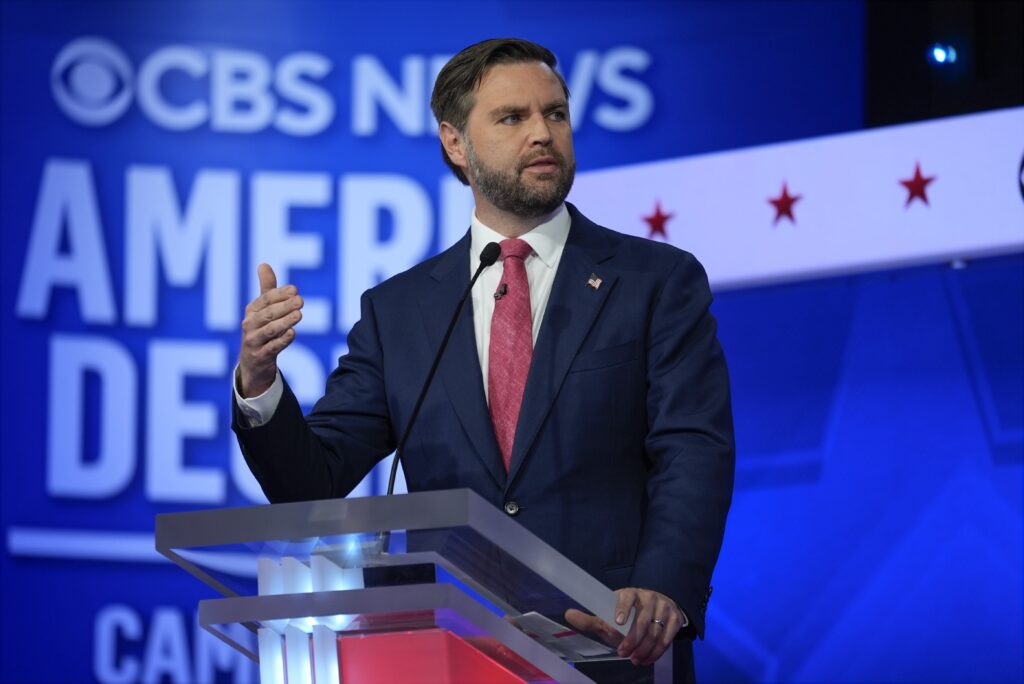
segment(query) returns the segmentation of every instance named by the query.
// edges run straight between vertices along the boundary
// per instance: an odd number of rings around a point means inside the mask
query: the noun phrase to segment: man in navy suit
[[[500,242],[503,258],[485,271],[460,319],[402,458],[409,491],[470,487],[618,592],[617,620],[621,625],[635,609],[634,626],[624,639],[595,616],[567,615],[576,626],[618,641],[619,653],[641,667],[652,664],[674,640],[676,678],[693,678],[691,638],[703,635],[704,615],[732,492],[734,451],[728,377],[709,307],[712,300],[703,268],[691,255],[670,246],[623,235],[596,225],[565,201],[576,172],[566,86],[548,49],[512,39],[484,41],[458,53],[439,74],[432,99],[444,160],[472,190],[476,204],[469,233],[453,247],[363,294],[361,318],[348,336],[349,351],[329,378],[325,395],[306,417],[276,367],[276,356],[294,339],[303,301],[294,286],[278,287],[270,266],[260,265],[261,295],[247,306],[235,386],[235,429],[247,461],[271,502],[346,496],[378,461],[394,450],[456,304],[487,243]]]

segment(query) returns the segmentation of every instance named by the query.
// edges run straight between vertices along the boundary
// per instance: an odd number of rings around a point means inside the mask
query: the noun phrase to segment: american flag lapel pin
[[[596,291],[601,285],[603,280],[594,273],[591,273],[586,283],[586,285]]]

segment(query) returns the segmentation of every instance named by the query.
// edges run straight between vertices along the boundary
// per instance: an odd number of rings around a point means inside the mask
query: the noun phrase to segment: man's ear
[[[454,126],[447,122],[441,122],[439,129],[439,135],[440,141],[446,153],[451,161],[456,165],[464,169],[468,168],[469,164],[465,150],[465,141],[463,135]]]

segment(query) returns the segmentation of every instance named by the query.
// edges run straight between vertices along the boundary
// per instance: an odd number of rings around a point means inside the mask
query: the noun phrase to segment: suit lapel
[[[572,216],[570,233],[558,267],[534,352],[518,421],[508,479],[509,485],[513,482],[533,444],[580,346],[593,325],[617,279],[611,269],[599,265],[613,255],[614,249],[590,222],[569,205]],[[592,273],[601,277],[600,286],[595,288],[587,284]]]
[[[438,369],[438,376],[458,418],[474,447],[475,455],[501,488],[505,486],[506,474],[494,434],[484,394],[474,329],[471,300],[467,300]],[[457,304],[469,280],[469,234],[446,252],[430,275],[433,287],[424,288],[420,294],[420,307],[429,338],[431,353],[436,353]]]

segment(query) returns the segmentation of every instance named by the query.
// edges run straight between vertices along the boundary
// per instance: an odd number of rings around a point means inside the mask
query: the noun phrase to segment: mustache
[[[517,166],[517,172],[520,173],[531,164],[538,159],[546,157],[553,159],[560,168],[564,168],[565,164],[564,156],[555,149],[541,151],[532,155],[528,158],[521,160]]]

